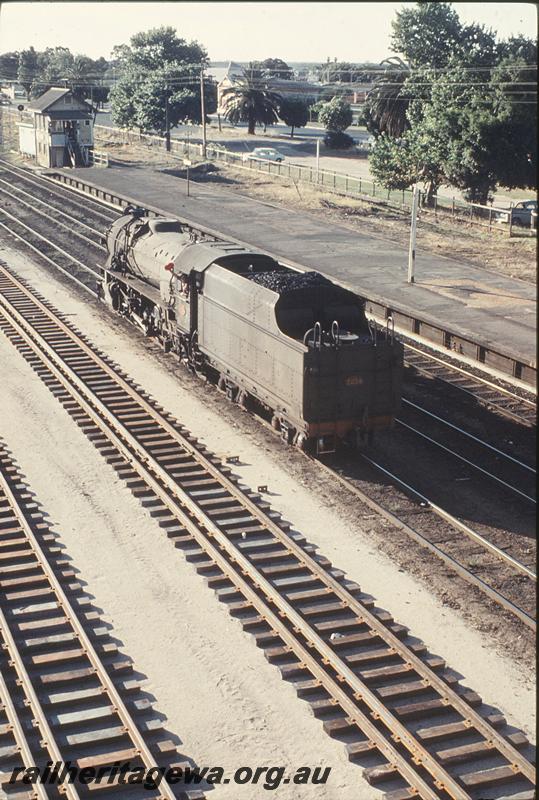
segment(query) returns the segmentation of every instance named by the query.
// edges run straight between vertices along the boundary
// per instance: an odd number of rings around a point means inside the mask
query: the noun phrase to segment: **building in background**
[[[64,88],[51,88],[38,98],[30,102],[19,125],[19,149],[22,154],[33,157],[39,165],[46,167],[81,166],[88,166],[92,163],[93,145],[93,111],[90,105],[76,97],[71,90]]]

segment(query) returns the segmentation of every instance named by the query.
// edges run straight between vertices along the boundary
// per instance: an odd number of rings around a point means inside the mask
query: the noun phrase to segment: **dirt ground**
[[[322,190],[306,184],[297,184],[287,178],[251,172],[246,169],[220,163],[206,171],[207,165],[191,168],[191,179],[220,184],[232,191],[297,210],[304,209],[362,232],[384,237],[405,246],[409,244],[410,216],[399,210],[366,200],[358,200]],[[441,219],[435,220],[432,214],[423,214],[418,225],[417,250],[448,255],[511,277],[535,283],[537,271],[536,261],[537,241],[526,232],[518,232],[510,239],[507,234],[496,231],[491,232]],[[146,147],[121,145],[100,140],[99,144],[113,159],[159,167],[182,164],[179,158],[169,156]]]
[[[155,696],[157,709],[168,716],[168,727],[182,737],[182,750],[199,764],[217,763],[232,769],[242,764],[331,765],[334,771],[327,787],[307,787],[300,793],[281,787],[280,799],[374,800],[380,795],[361,780],[360,770],[347,761],[344,746],[329,739],[311,713],[256,648],[253,641],[228,614],[151,518],[132,496],[5,338],[0,336],[0,356],[4,365],[3,407],[10,424],[4,438],[52,519],[89,590],[113,624],[115,633],[148,681],[146,688]],[[532,663],[515,661],[496,648],[488,629],[477,630],[456,610],[382,551],[371,528],[355,519],[350,504],[314,480],[309,467],[292,479],[283,454],[253,425],[242,426],[226,413],[215,390],[200,384],[195,392],[178,367],[165,368],[133,330],[96,304],[84,301],[42,267],[4,247],[0,255],[88,334],[92,341],[118,362],[162,404],[220,456],[237,455],[240,463],[233,468],[248,486],[267,485],[271,504],[364,590],[426,643],[431,652],[441,655],[487,703],[501,710],[510,722],[534,736],[534,684]],[[221,787],[211,794],[220,800],[254,800],[266,793]]]

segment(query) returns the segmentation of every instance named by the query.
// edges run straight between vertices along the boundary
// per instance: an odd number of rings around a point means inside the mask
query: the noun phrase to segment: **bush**
[[[351,125],[352,121],[352,112],[350,104],[341,99],[335,97],[329,102],[324,104],[321,109],[318,116],[319,121],[330,131],[343,131]]]
[[[349,149],[354,145],[354,141],[352,137],[341,131],[327,131],[324,137],[324,143],[326,147],[333,149]]]

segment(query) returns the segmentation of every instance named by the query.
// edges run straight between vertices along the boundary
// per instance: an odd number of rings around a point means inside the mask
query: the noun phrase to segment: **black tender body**
[[[107,235],[108,257],[103,287],[105,300],[116,310],[131,319],[147,333],[160,337],[166,349],[174,350],[198,372],[214,377],[232,400],[266,411],[287,441],[322,452],[333,451],[340,439],[356,442],[357,438],[390,426],[400,403],[403,357],[401,344],[387,331],[379,331],[366,319],[363,299],[317,273],[298,271],[284,266],[263,252],[247,250],[233,243],[198,240],[176,220],[150,219],[141,209],[130,209],[112,225]]]

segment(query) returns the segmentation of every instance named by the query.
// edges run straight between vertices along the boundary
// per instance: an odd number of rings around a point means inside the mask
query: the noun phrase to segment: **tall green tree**
[[[239,122],[248,122],[248,134],[254,135],[256,125],[271,125],[278,121],[278,110],[282,100],[280,95],[265,88],[259,88],[259,82],[244,79],[225,89],[221,95],[221,103],[225,118],[235,124]]]
[[[173,127],[179,123],[187,121],[201,122],[200,85],[200,71],[209,61],[204,48],[196,42],[188,43],[179,37],[174,28],[165,26],[136,34],[131,39],[129,45],[123,45],[114,49],[112,53],[121,77],[109,94],[114,122],[122,127],[134,127],[147,131],[165,132],[167,122],[167,109],[169,126]],[[211,103],[206,109],[206,113],[211,113]]]
[[[279,106],[279,116],[291,129],[290,137],[293,138],[295,128],[306,126],[309,119],[309,106],[301,97],[284,97]]]
[[[328,131],[337,132],[342,132],[351,125],[353,117],[351,107],[349,103],[338,97],[334,97],[331,101],[323,105],[318,114],[319,121],[325,126]]]
[[[36,76],[38,64],[37,59],[37,54],[33,47],[28,48],[30,49],[23,50],[19,53],[19,57],[17,77],[18,82],[22,85],[29,97],[31,87]]]
[[[414,6],[408,6],[397,12],[396,18],[392,23],[392,50],[402,55],[412,67],[424,66],[442,68],[446,66],[453,60],[465,60],[470,65],[491,64],[496,48],[496,42],[494,32],[476,24],[465,26],[460,22],[457,12],[447,2],[419,2]]]

